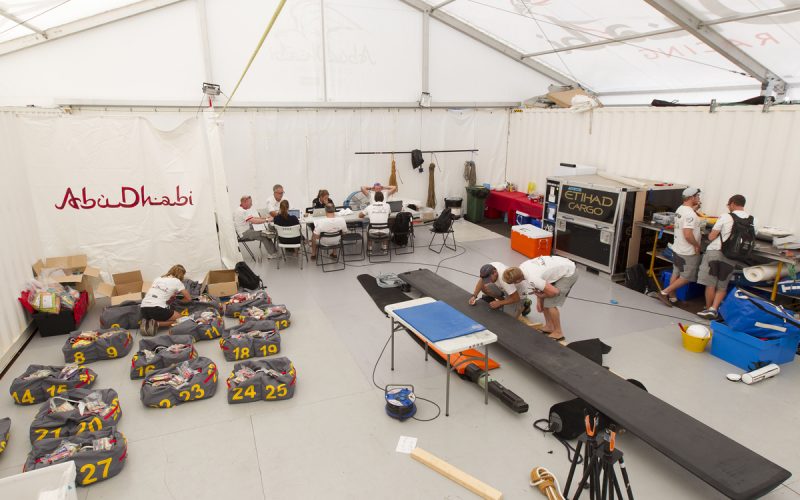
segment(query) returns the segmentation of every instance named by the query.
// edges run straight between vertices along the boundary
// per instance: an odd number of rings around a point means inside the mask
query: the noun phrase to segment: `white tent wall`
[[[602,108],[589,113],[577,113],[566,110],[532,110],[512,114],[510,127],[508,179],[522,185],[534,180],[542,190],[546,178],[561,161],[596,166],[616,174],[694,185],[703,189],[703,210],[710,214],[723,213],[728,196],[739,193],[748,198],[747,208],[762,224],[789,228],[800,234],[800,202],[796,192],[800,182],[800,143],[796,139],[800,134],[800,106],[775,107],[765,114],[759,106],[721,108],[710,114],[707,107],[687,108]]]
[[[0,274],[3,278],[0,282],[0,372],[4,369],[19,346],[28,321],[17,299],[27,283],[32,277],[32,265],[41,254],[38,229],[33,207],[40,201],[31,199],[27,176],[22,174],[23,168],[17,149],[11,146],[17,142],[16,130],[12,124],[15,119],[12,112],[0,112],[0,171],[4,180],[0,183],[0,217],[5,237],[0,249]]]

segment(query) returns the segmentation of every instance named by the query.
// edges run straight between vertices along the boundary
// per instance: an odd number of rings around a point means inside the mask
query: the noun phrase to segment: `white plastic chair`
[[[286,262],[286,249],[295,249],[297,252],[298,260],[300,264],[300,269],[303,269],[303,260],[300,254],[301,251],[307,262],[308,262],[308,257],[302,234],[300,225],[283,227],[285,226],[274,225],[277,235],[277,245],[281,252],[283,261]],[[300,243],[283,243],[282,241],[293,238],[300,238]],[[280,268],[280,258],[276,267]]]

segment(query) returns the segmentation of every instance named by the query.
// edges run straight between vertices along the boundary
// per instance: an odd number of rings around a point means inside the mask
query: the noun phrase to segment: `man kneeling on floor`
[[[540,330],[556,341],[564,340],[564,336],[561,325],[559,307],[563,305],[571,289],[578,278],[575,263],[566,258],[558,256],[543,256],[528,260],[517,267],[509,267],[503,274],[504,282],[518,284],[524,281],[528,281],[528,294],[534,294],[537,298],[537,311],[544,315],[545,324]]]
[[[514,307],[509,307],[508,311],[516,320],[522,315],[527,315],[530,311],[531,300],[527,298],[520,300],[525,291],[523,284],[516,285],[508,283],[502,279],[502,274],[508,267],[498,261],[483,265],[480,269],[480,277],[469,300],[469,305],[476,305],[479,293],[483,292],[482,299],[486,301],[492,309],[501,309],[508,305]]]

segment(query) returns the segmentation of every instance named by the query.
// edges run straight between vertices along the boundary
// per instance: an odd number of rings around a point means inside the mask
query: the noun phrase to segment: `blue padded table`
[[[484,348],[484,367],[488,367],[488,345],[497,341],[497,335],[487,330],[484,326],[469,318],[447,304],[429,297],[426,297],[387,305],[384,310],[391,320],[391,369],[394,370],[394,333],[404,328],[421,338],[426,343],[426,361],[428,357],[428,343],[446,355],[446,416],[449,416],[450,372],[459,365],[479,358],[462,356],[456,365],[451,365],[451,355],[466,350],[480,347]],[[485,404],[488,404],[488,384],[484,384]]]
[[[729,498],[740,500],[756,498],[764,495],[791,477],[790,472],[707,425],[695,419],[572,350],[565,348],[541,335],[531,334],[530,328],[505,314],[498,314],[485,304],[468,305],[469,292],[428,270],[419,270],[399,274],[400,278],[423,294],[446,302],[463,313],[497,332],[498,344],[607,416],[651,446]]]

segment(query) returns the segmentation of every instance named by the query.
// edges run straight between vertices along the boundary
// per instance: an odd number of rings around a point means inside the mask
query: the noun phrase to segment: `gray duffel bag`
[[[282,304],[272,304],[262,307],[248,307],[241,311],[238,316],[240,323],[245,323],[249,321],[265,320],[265,319],[274,321],[277,328],[282,330],[288,328],[291,324],[290,319],[291,315],[287,307]]]
[[[100,315],[100,325],[104,328],[110,328],[114,327],[126,329],[138,329],[141,318],[140,303],[132,301],[126,301],[118,305],[105,307]]]
[[[65,391],[77,388],[88,388],[95,382],[97,374],[87,367],[81,367],[76,364],[71,364],[64,366],[38,365],[29,365],[23,374],[12,380],[9,391],[16,404],[23,405],[28,405],[45,402],[49,398],[57,395]]]
[[[39,469],[60,463],[74,461],[77,474],[75,484],[79,486],[87,486],[113,477],[120,473],[124,466],[127,455],[127,441],[124,435],[112,426],[106,429],[70,437],[66,439],[48,439],[34,443],[31,451],[23,467],[23,472]]]
[[[264,290],[248,291],[240,292],[231,296],[224,306],[224,312],[226,317],[237,318],[243,310],[249,307],[264,307],[272,303],[265,289]]]
[[[89,331],[75,331],[70,334],[62,349],[65,362],[81,364],[101,360],[114,359],[126,356],[131,350],[133,346],[133,339],[131,334],[128,330],[117,328]]]
[[[208,310],[216,311],[217,313],[222,314],[223,310],[223,306],[220,301],[207,295],[203,295],[198,298],[196,298],[187,303],[176,301],[171,306],[174,311],[184,316],[197,312],[202,312]]]
[[[296,384],[296,371],[290,360],[286,356],[268,359],[245,361],[236,363],[232,372],[227,380],[228,392],[228,404],[235,404],[258,401],[272,401],[288,399],[293,397]]]
[[[198,355],[194,347],[194,338],[190,335],[160,335],[153,337],[141,338],[139,342],[139,350],[132,358],[130,374],[130,379],[139,379],[143,378],[152,371],[170,367],[197,357]]]
[[[173,367],[151,372],[143,380],[140,392],[140,399],[145,406],[156,408],[171,408],[182,403],[210,398],[215,394],[217,388],[218,368],[213,361],[205,357],[199,357],[192,360],[183,362]]]
[[[122,415],[117,392],[113,389],[73,389],[64,392],[50,399],[40,407],[31,424],[30,431],[30,439],[32,443],[46,439],[52,438],[56,439],[100,430],[117,424]]]
[[[245,329],[233,329],[226,331],[226,334],[219,341],[224,356],[227,361],[238,361],[253,358],[270,356],[280,352],[280,344],[281,340],[280,335],[277,330],[263,330],[249,328]]]
[[[196,341],[207,340],[212,340],[221,337],[224,330],[224,320],[217,311],[207,310],[205,311],[192,313],[186,316],[182,316],[170,330],[170,334],[175,335],[191,335]]]
[[[10,436],[11,418],[7,417],[0,419],[0,456],[5,450]]]

